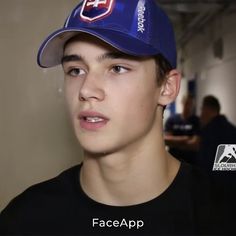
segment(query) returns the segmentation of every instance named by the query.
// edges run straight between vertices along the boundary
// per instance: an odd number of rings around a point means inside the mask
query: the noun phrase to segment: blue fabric
[[[83,6],[83,2],[78,5],[72,12],[66,21],[63,28],[58,30],[50,35],[43,43],[38,52],[38,64],[42,67],[51,67],[60,64],[62,54],[62,50],[65,42],[68,38],[63,36],[71,32],[83,32],[91,34],[98,37],[116,48],[122,52],[137,56],[151,56],[159,54],[162,54],[172,66],[174,69],[176,66],[176,46],[174,33],[172,25],[168,17],[156,3],[154,0],[134,0],[130,1],[120,0],[106,0],[107,4],[103,6],[102,0],[98,7],[87,7]],[[111,10],[109,10],[109,4],[113,4]],[[58,40],[62,42],[58,45]]]

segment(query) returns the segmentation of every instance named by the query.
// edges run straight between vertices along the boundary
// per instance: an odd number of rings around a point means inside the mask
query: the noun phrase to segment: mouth
[[[103,127],[107,124],[109,120],[107,117],[100,113],[92,111],[84,111],[79,114],[80,125],[82,129],[91,131],[95,131],[102,128]]]
[[[102,122],[105,120],[103,118],[99,117],[83,117],[82,119],[87,122],[92,123]]]

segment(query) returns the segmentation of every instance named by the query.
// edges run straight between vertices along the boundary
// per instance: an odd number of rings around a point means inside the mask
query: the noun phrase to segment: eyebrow
[[[137,60],[140,58],[120,52],[108,52],[103,54],[99,56],[98,56],[96,60],[99,62],[109,59],[124,59]],[[64,55],[61,60],[61,64],[63,64],[69,62],[74,62],[85,61],[83,57],[80,55],[74,54],[70,54],[72,55]]]
[[[120,52],[108,52],[103,54],[97,58],[98,61],[102,61],[108,59],[130,59],[137,60],[137,57],[130,55]]]
[[[83,60],[82,56],[74,54],[70,55],[64,55],[61,60],[61,64],[67,63],[68,62],[79,61],[83,61]]]

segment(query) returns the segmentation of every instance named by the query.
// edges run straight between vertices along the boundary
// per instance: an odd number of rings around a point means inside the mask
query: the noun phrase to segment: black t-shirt
[[[168,132],[175,136],[191,136],[198,135],[200,130],[200,123],[199,118],[195,115],[190,116],[186,119],[183,118],[181,114],[176,114],[168,118],[165,124],[165,132]],[[196,156],[198,154],[194,151],[192,151],[180,149],[176,147],[170,147],[169,152],[174,156],[179,159],[193,164],[196,160]]]
[[[64,172],[55,178],[31,187],[14,199],[4,210],[0,216],[0,235],[16,234],[19,235],[229,235],[229,231],[234,226],[229,223],[229,227],[225,224],[225,220],[229,222],[232,218],[230,212],[231,208],[221,204],[227,202],[223,196],[221,191],[215,191],[212,184],[207,177],[199,170],[183,162],[174,180],[167,189],[162,194],[150,201],[137,205],[120,207],[116,206],[111,206],[99,203],[93,200],[86,195],[81,188],[79,178],[79,174],[81,165],[76,166]]]

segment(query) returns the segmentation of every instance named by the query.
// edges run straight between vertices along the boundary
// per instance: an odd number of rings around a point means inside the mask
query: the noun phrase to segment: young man
[[[165,150],[162,131],[163,107],[173,101],[179,92],[180,75],[176,69],[176,53],[174,35],[169,19],[153,0],[113,0],[97,1],[86,0],[77,6],[69,16],[63,28],[55,32],[46,39],[39,50],[38,62],[41,67],[50,67],[62,64],[65,80],[65,94],[74,131],[84,151],[83,163],[64,172],[54,179],[33,186],[13,200],[2,213],[0,219],[0,234],[67,235],[190,235],[219,233],[217,226],[223,224],[222,213],[218,204],[219,215],[215,214],[211,185],[202,173],[188,165],[178,161]]]

